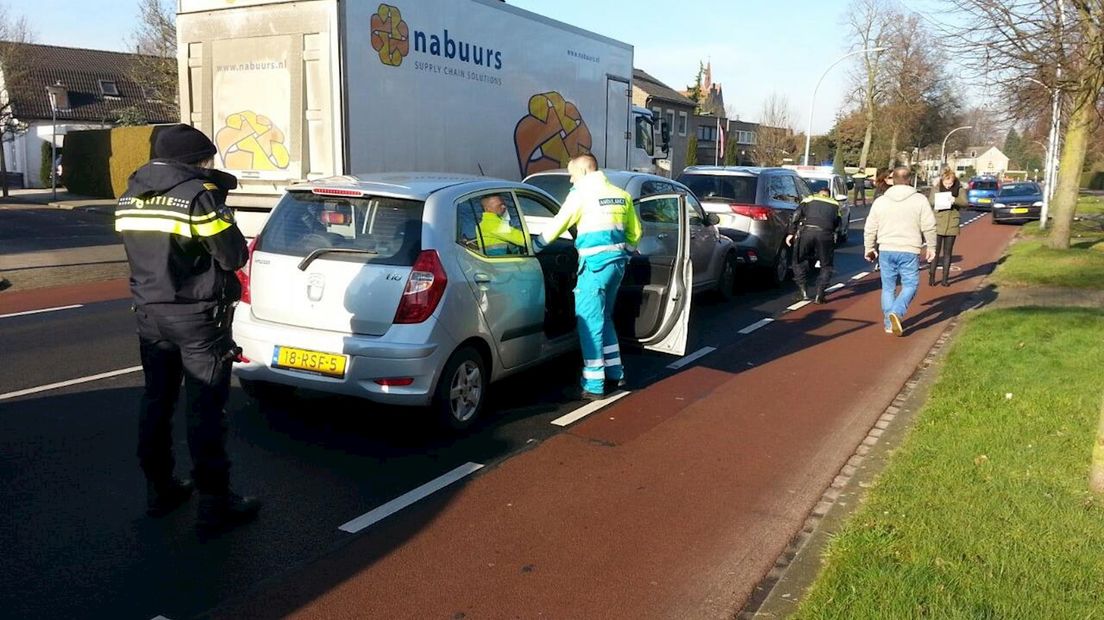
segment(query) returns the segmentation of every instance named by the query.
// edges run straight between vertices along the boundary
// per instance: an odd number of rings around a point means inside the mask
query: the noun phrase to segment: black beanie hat
[[[216,147],[207,136],[197,129],[186,124],[177,124],[158,129],[154,145],[154,157],[160,159],[167,159],[189,164],[194,164],[212,157],[217,153]]]

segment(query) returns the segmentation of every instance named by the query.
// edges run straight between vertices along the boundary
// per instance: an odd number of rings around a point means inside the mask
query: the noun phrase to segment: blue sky
[[[723,85],[727,107],[743,120],[757,121],[764,101],[773,91],[784,95],[790,103],[793,126],[805,128],[813,87],[825,67],[847,50],[847,40],[838,34],[848,0],[637,0],[633,2],[605,0],[507,0],[510,4],[635,45],[635,65],[680,91],[693,80],[699,60],[712,63],[714,81]],[[131,49],[131,33],[137,17],[137,0],[0,0],[13,14],[28,16],[39,43],[123,51]],[[813,132],[828,130],[848,88],[847,63],[842,63],[827,76],[817,95]],[[912,5],[923,4],[923,0],[907,0]]]

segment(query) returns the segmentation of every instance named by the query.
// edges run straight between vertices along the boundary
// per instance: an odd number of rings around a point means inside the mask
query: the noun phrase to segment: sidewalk
[[[461,486],[455,486],[373,527],[344,549],[216,611],[216,618],[440,617],[735,618],[799,533],[814,530],[834,499],[839,476],[854,476],[862,459],[885,431],[907,427],[904,419],[884,416],[954,318],[978,299],[975,290],[992,269],[1015,230],[982,222],[966,229],[956,248],[960,259],[950,288],[921,286],[903,339],[885,335],[880,317],[878,279],[872,274],[837,292],[826,306],[809,306],[785,315],[736,344],[721,348],[685,370],[607,407],[526,453],[520,454]]]
[[[71,193],[66,190],[59,188],[55,198],[53,192],[49,187],[44,189],[11,189],[7,198],[0,197],[0,208],[17,208],[27,206],[48,206],[61,209],[92,209],[96,210],[106,208],[113,210],[118,200],[110,199],[94,198]]]

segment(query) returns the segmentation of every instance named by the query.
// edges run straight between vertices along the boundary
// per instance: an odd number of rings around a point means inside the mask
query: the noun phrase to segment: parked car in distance
[[[967,193],[967,201],[969,206],[973,208],[984,209],[989,209],[1001,187],[999,179],[991,176],[979,176],[971,179],[968,184]]]
[[[736,245],[738,263],[746,267],[754,267],[768,285],[780,286],[788,276],[790,264],[790,252],[784,242],[787,228],[799,203],[810,194],[807,184],[793,170],[780,168],[703,166],[693,166],[684,170],[677,179],[696,194],[705,210],[718,216],[720,232],[733,240]]]
[[[840,207],[841,222],[835,234],[837,244],[841,245],[847,242],[851,221],[851,211],[852,205],[849,197],[847,184],[842,175],[834,173],[831,166],[782,166],[785,168],[795,170],[805,182],[810,192],[815,194],[823,189],[828,189],[831,197],[839,203]]]
[[[491,383],[577,347],[573,293],[578,257],[568,233],[536,255],[532,242],[561,206],[541,189],[516,182],[457,175],[414,173],[335,177],[290,186],[251,245],[249,262],[239,275],[244,291],[232,325],[243,359],[233,367],[245,392],[261,399],[283,396],[296,387],[354,396],[393,405],[428,406],[444,426],[457,430],[469,427],[482,411]],[[650,349],[684,355],[690,299],[689,230],[685,200],[676,195],[676,225],[663,235],[646,232],[626,271],[615,316],[622,339]],[[498,198],[506,210],[500,217],[523,235],[487,240],[479,225],[489,198]]]
[[[1006,183],[997,194],[992,205],[992,220],[994,224],[1010,222],[1026,222],[1040,219],[1043,196],[1042,187],[1036,182],[1016,182],[1014,183]]]
[[[640,172],[604,170],[608,180],[630,194],[645,229],[656,228],[659,235],[662,228],[674,225],[673,218],[677,217],[677,203],[671,196],[684,195],[689,206],[690,226],[691,262],[693,266],[693,292],[714,291],[724,300],[734,297],[738,270],[737,255],[733,241],[720,233],[716,226],[720,219],[714,214],[705,212],[700,202],[685,185],[662,176]],[[539,187],[562,203],[572,188],[567,170],[553,170],[527,176],[523,182]]]

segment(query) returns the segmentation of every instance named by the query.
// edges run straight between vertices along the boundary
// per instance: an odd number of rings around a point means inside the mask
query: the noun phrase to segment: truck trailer
[[[338,175],[412,171],[461,173],[519,180],[534,172],[565,167],[570,157],[589,152],[606,168],[656,171],[656,161],[664,158],[669,130],[646,109],[631,106],[632,46],[493,0],[234,0],[179,0],[177,21],[181,119],[208,134],[218,147],[215,166],[238,177],[239,187],[228,200],[247,236],[256,232],[288,184]]]

